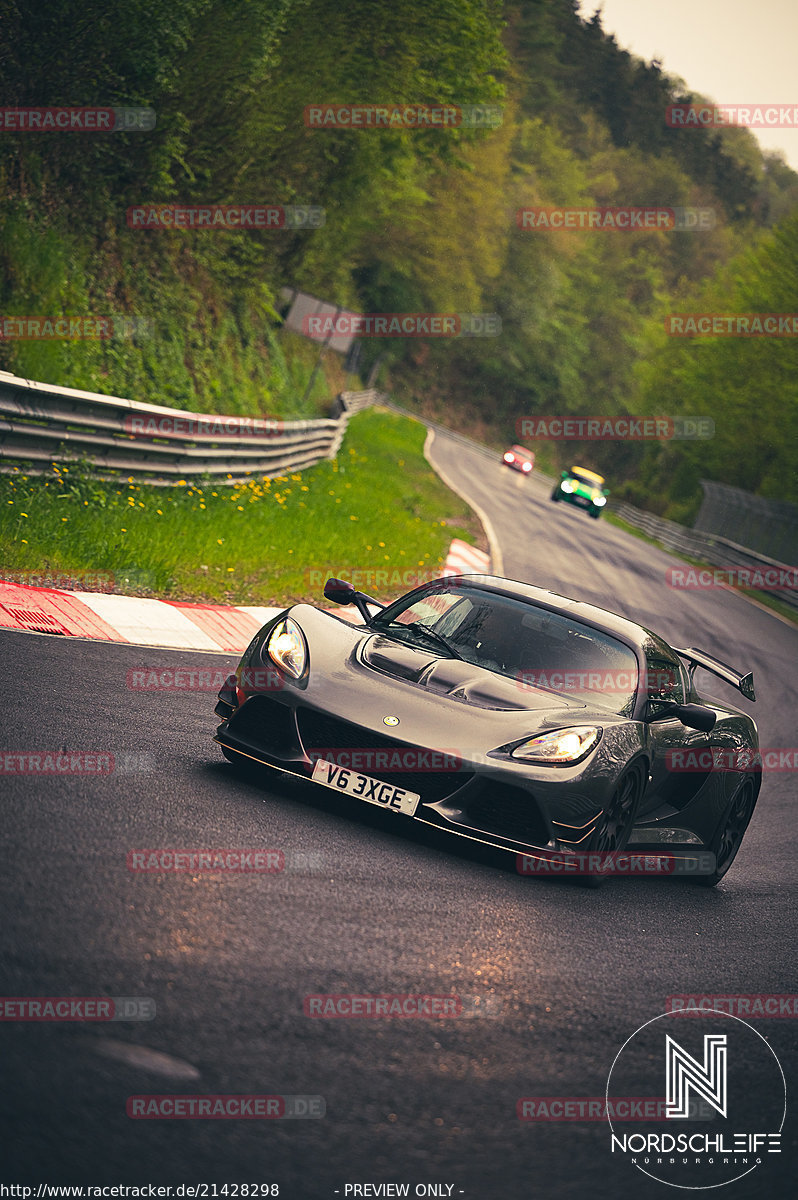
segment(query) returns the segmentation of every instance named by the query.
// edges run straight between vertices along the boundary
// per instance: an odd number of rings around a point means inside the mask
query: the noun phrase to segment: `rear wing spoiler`
[[[752,701],[756,701],[753,676],[753,672],[742,674],[723,662],[696,648],[681,649],[674,647],[677,654],[688,662],[691,685],[697,667],[702,667],[738,689],[744,697]]]

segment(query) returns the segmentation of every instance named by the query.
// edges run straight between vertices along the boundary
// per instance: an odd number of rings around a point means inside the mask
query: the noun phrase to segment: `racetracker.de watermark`
[[[302,333],[309,338],[323,341],[335,337],[449,338],[466,337],[493,337],[501,335],[502,323],[499,314],[483,313],[373,313],[367,314],[318,312],[305,314],[302,319]]]
[[[322,1019],[456,1019],[499,1016],[502,1008],[501,999],[490,995],[454,995],[403,993],[361,994],[336,994],[325,993],[306,995],[303,999],[303,1011],[306,1017]]]
[[[156,1015],[156,1005],[154,999],[147,997],[108,997],[44,996],[14,997],[0,997],[0,1022],[44,1022],[59,1021],[81,1022],[146,1021],[153,1020]]]
[[[126,685],[129,690],[136,691],[175,692],[198,692],[216,694],[224,687],[239,687],[242,691],[265,693],[282,690],[286,686],[284,678],[276,668],[241,668],[239,674],[231,676],[227,670],[209,667],[143,667],[130,668],[126,674]]]
[[[798,104],[772,103],[748,103],[729,104],[683,104],[667,106],[665,118],[668,126],[678,129],[700,129],[739,126],[750,128],[798,128]]]
[[[71,574],[56,572],[9,571],[0,569],[0,583],[65,591],[76,591],[112,593],[117,583],[116,575],[106,572],[94,572]]]
[[[666,316],[664,324],[665,332],[671,337],[798,337],[798,313],[748,313],[744,314],[714,313],[673,313]]]
[[[10,751],[0,752],[0,776],[12,776],[31,775],[62,778],[68,776],[97,776],[137,774],[151,774],[156,768],[155,756],[150,752],[127,751],[119,753],[48,750],[28,751]]]
[[[798,994],[732,994],[728,993],[708,994],[676,994],[666,998],[666,1011],[675,1015],[698,1016],[720,1012],[744,1019],[757,1018],[798,1018]]]
[[[313,205],[257,205],[244,203],[238,204],[142,204],[129,207],[126,213],[126,224],[133,230],[163,230],[182,229],[209,230],[213,229],[240,230],[314,229],[324,226],[326,219],[326,209]]]
[[[519,208],[514,218],[519,229],[533,231],[616,231],[625,232],[648,231],[705,232],[717,226],[717,215],[713,208],[705,208],[640,206],[610,207],[533,206]]]
[[[640,693],[650,696],[672,691],[682,683],[677,672],[668,668],[640,673],[637,669],[611,669],[607,668],[577,669],[563,667],[541,668],[524,669],[517,673],[516,680],[520,690],[528,691],[540,688],[560,692],[581,693],[585,692],[616,693],[624,695]]]
[[[606,1097],[569,1096],[553,1097],[520,1097],[516,1105],[516,1113],[519,1120],[533,1122],[603,1122],[609,1118],[619,1122],[661,1120],[666,1119],[667,1100],[663,1097],[617,1097],[608,1101]],[[711,1119],[711,1108],[706,1102],[699,1100],[690,1100],[690,1116],[694,1119]]]
[[[430,104],[400,103],[343,104],[320,103],[304,106],[304,125],[310,129],[380,130],[393,129],[415,130],[469,128],[496,128],[503,123],[503,106],[495,104]]]
[[[549,877],[580,876],[637,876],[656,877],[680,875],[697,876],[713,874],[716,866],[715,856],[710,852],[700,852],[677,854],[667,852],[641,853],[630,851],[584,852],[567,853],[550,852],[535,854],[518,853],[516,857],[516,869],[519,874]]]
[[[33,132],[60,133],[148,132],[156,127],[156,111],[151,108],[125,107],[67,107],[52,106],[48,107],[0,107],[0,133],[28,133]]]
[[[446,772],[459,770],[463,763],[462,756],[453,752],[398,746],[394,749],[354,748],[308,748],[307,755],[312,762],[322,760],[355,772]]]
[[[106,752],[70,752],[54,750],[7,752],[0,753],[0,775],[108,775],[114,771],[115,763],[114,755]]]
[[[277,849],[251,848],[203,849],[163,848],[129,850],[126,859],[128,870],[134,873],[201,873],[206,872],[276,874],[283,872],[286,864],[284,851]]]
[[[326,1103],[324,1097],[316,1095],[218,1094],[195,1095],[179,1094],[140,1094],[128,1097],[126,1105],[127,1116],[132,1119],[149,1120],[253,1120],[288,1119],[320,1119],[326,1115]]]
[[[639,417],[625,415],[616,417],[598,416],[533,416],[521,417],[516,420],[516,435],[520,438],[556,441],[593,441],[700,440],[714,437],[715,431],[714,419],[705,416]]]
[[[127,869],[133,873],[146,874],[179,873],[236,875],[241,874],[275,875],[292,874],[304,875],[330,872],[334,867],[332,854],[322,849],[313,850],[245,849],[179,849],[160,847],[160,848],[130,850],[126,857]]]
[[[781,566],[767,567],[728,567],[700,568],[683,566],[670,568],[666,572],[666,580],[669,587],[680,590],[696,590],[737,588],[765,591],[794,590],[798,587],[798,567]]]
[[[86,314],[77,316],[59,314],[55,315],[10,315],[0,316],[0,341],[106,341],[153,336],[153,323],[148,317],[139,316]]]
[[[163,415],[159,416],[130,414],[125,417],[123,427],[126,433],[142,438],[188,438],[216,440],[248,438],[257,440],[281,437],[284,432],[284,422],[276,418],[255,418],[228,416]]]
[[[404,570],[391,568],[347,568],[324,570],[309,568],[305,573],[306,581],[309,587],[315,591],[322,588],[331,574],[337,579],[351,584],[356,590],[374,592],[388,592],[399,589],[408,591],[439,579],[457,575],[458,572],[441,564],[438,568]]]
[[[793,747],[775,748],[722,747],[721,746],[690,749],[674,749],[666,751],[665,760],[666,767],[670,772],[701,773],[711,771],[727,771],[740,773],[773,771],[798,772],[798,748]]]

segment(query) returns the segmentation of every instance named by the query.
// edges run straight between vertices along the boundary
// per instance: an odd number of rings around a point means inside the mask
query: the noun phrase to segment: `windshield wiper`
[[[397,626],[406,629],[417,631],[437,642],[445,648],[451,656],[465,662],[462,656],[452,643],[443,635],[434,629],[419,622],[406,623],[397,621],[391,621],[388,625]]]

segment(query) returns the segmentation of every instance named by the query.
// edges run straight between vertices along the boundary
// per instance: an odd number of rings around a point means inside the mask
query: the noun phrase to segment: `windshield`
[[[466,585],[447,585],[444,581],[413,597],[404,597],[380,612],[371,623],[375,630],[439,655],[457,657],[516,680],[521,691],[537,688],[564,694],[619,714],[631,715],[638,683],[638,667],[634,650],[616,639],[568,617],[524,601]]]

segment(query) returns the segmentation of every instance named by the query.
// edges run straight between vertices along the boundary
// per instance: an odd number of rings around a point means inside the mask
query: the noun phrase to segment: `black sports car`
[[[481,843],[516,852],[530,866],[588,864],[577,872],[595,878],[596,855],[634,851],[665,855],[671,870],[695,870],[701,884],[716,884],[733,861],[753,811],[761,784],[757,729],[751,717],[727,703],[698,696],[693,676],[704,667],[754,701],[753,680],[697,649],[675,650],[646,628],[606,611],[521,582],[481,575],[437,579],[383,607],[341,580],[328,579],[323,595],[336,603],[356,605],[364,620],[360,626],[308,604],[295,604],[262,626],[219,694],[217,740],[230,761],[253,760]]]

